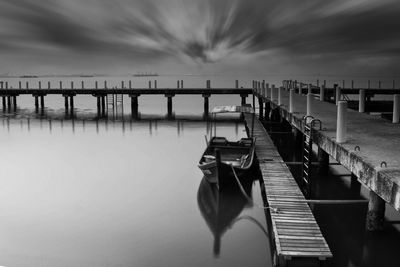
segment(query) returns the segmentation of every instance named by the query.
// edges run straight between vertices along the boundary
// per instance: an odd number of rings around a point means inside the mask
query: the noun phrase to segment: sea
[[[262,208],[261,180],[258,174],[248,178],[250,202],[238,191],[219,193],[205,181],[197,165],[206,145],[205,136],[209,135],[210,123],[203,120],[203,98],[199,96],[174,96],[173,101],[174,119],[167,118],[167,99],[161,95],[139,97],[140,120],[133,120],[130,113],[130,99],[126,96],[120,111],[105,118],[97,116],[95,97],[89,96],[76,96],[74,114],[65,114],[63,97],[48,95],[45,99],[45,111],[35,112],[34,99],[30,96],[18,96],[18,110],[0,110],[0,266],[17,267],[53,267],[80,266],[84,267],[185,266],[273,266],[274,256],[266,214]],[[325,266],[395,266],[400,239],[397,212],[388,207],[386,213],[389,222],[383,233],[371,234],[364,231],[366,205],[352,205],[315,205],[313,209],[317,220],[334,254],[334,258],[327,262]],[[49,81],[53,87],[58,87],[60,81],[68,89],[73,81],[75,88],[80,88],[83,80],[85,88],[93,88],[96,80],[100,86],[106,81],[108,88],[120,87],[122,80],[127,87],[129,80],[135,88],[145,88],[156,80],[159,88],[176,88],[178,80],[184,80],[184,87],[206,87],[206,80],[211,80],[212,87],[234,87],[237,78],[241,87],[249,88],[254,80],[264,77],[189,76],[160,76],[154,77],[111,76],[85,77],[0,78],[8,83],[9,87],[18,88],[20,80],[23,87],[37,88],[39,80],[44,88]],[[366,188],[356,193],[351,187],[347,170],[333,165],[327,177],[316,177],[322,196],[367,197]],[[245,127],[239,117],[231,116],[216,123],[217,134],[235,140],[246,136]],[[290,161],[299,157],[299,151],[293,151],[291,145],[293,141],[289,135],[278,135],[273,138],[282,155]],[[236,95],[213,95],[210,99],[210,107],[218,105],[239,105],[241,98]],[[279,85],[282,77],[271,76],[272,83]],[[293,173],[298,175],[299,170],[294,168]],[[332,78],[328,82],[340,81]]]

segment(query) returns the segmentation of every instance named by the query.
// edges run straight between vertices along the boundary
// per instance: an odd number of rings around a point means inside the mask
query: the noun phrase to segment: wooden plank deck
[[[259,120],[255,118],[254,123],[254,135],[257,139],[256,144],[256,152],[264,182],[267,202],[270,208],[271,222],[278,259],[289,260],[294,257],[316,258],[322,261],[333,256],[308,205],[301,191],[287,166],[277,151],[272,141]],[[252,120],[252,115],[247,114],[245,120],[250,129]]]

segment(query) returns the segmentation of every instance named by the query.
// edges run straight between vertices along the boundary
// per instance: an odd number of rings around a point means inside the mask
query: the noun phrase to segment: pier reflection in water
[[[0,156],[2,175],[0,181],[0,230],[2,237],[0,241],[0,266],[35,266],[54,267],[77,266],[270,266],[269,241],[252,222],[244,220],[236,222],[222,240],[222,250],[219,258],[215,258],[210,251],[212,236],[198,208],[197,196],[201,174],[197,167],[198,160],[204,149],[204,136],[207,132],[207,124],[199,115],[197,119],[188,117],[171,121],[162,120],[157,116],[139,121],[121,120],[93,119],[90,113],[79,112],[75,119],[65,119],[62,113],[42,116],[26,112],[0,118],[0,142],[2,149]],[[219,122],[218,132],[232,139],[238,139],[245,135],[243,124],[233,120]],[[241,216],[249,216],[266,225],[264,211],[249,206],[243,210]],[[259,183],[252,184],[252,196],[255,201],[262,202]]]

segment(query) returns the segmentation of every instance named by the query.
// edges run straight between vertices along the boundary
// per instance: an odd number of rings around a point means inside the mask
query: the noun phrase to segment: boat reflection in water
[[[218,257],[220,253],[221,238],[227,229],[231,228],[245,207],[252,207],[252,201],[245,196],[240,189],[239,186],[232,186],[220,192],[215,184],[209,183],[204,176],[200,184],[197,197],[199,209],[209,228],[214,236],[214,244],[213,251],[215,257]],[[252,187],[254,179],[246,179],[242,182],[242,186],[248,197],[251,196]]]

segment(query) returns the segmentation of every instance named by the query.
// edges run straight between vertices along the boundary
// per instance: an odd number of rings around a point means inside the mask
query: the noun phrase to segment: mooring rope
[[[276,213],[280,212],[279,211],[278,208],[268,207],[258,203],[254,202],[252,198],[248,196],[241,183],[235,171],[233,166],[231,165],[230,165],[236,181],[238,185],[241,192],[245,198],[257,208],[260,208],[266,210],[270,209],[271,210]]]

